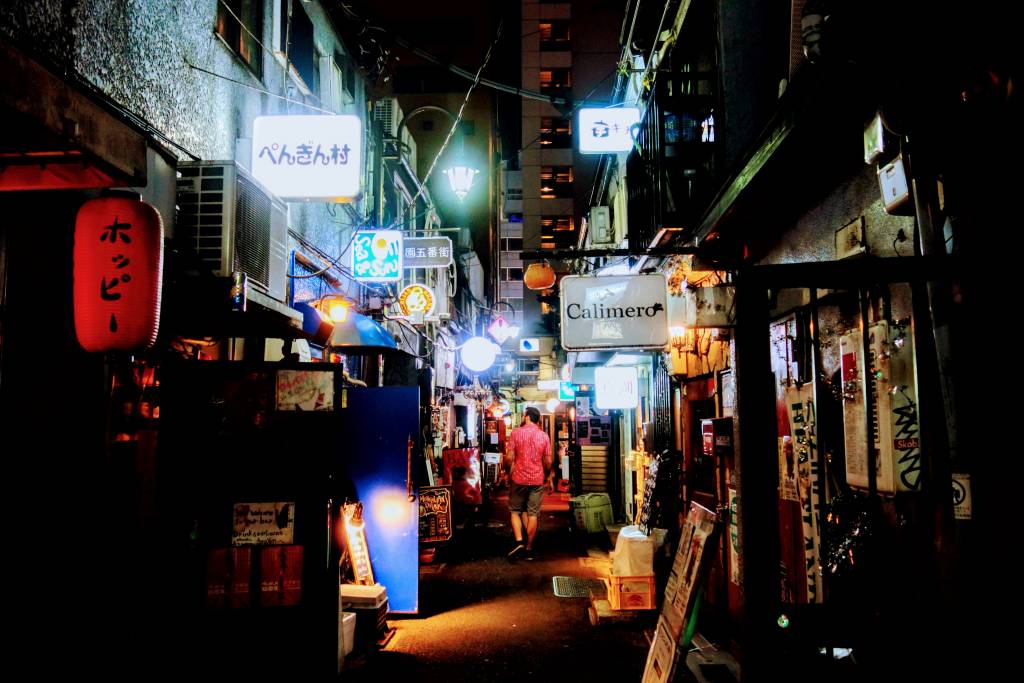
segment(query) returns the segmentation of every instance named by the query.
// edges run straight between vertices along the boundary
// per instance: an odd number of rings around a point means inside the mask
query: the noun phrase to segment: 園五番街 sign
[[[257,503],[234,503],[232,546],[259,545],[289,545],[293,543],[294,535],[294,510],[295,506],[293,502],[261,502]]]
[[[567,350],[618,349],[664,349],[669,341],[666,307],[667,287],[664,274],[592,277],[566,276],[561,280],[561,331],[562,347]]]
[[[440,268],[450,266],[453,262],[453,249],[451,237],[405,237],[403,244],[403,267],[407,269],[414,268]]]
[[[347,200],[357,197],[361,191],[362,145],[363,127],[360,119],[352,114],[331,116],[264,116],[255,118],[253,126],[252,169],[255,178],[274,194],[283,199],[334,201]]]

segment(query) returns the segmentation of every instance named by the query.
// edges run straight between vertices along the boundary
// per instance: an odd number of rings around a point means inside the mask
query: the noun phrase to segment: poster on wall
[[[896,491],[896,473],[894,465],[894,406],[891,377],[890,347],[887,321],[879,321],[868,328],[868,344],[870,356],[865,364],[861,331],[853,330],[840,337],[841,370],[843,381],[843,417],[847,484],[864,489],[869,487],[867,432],[867,397],[869,391],[873,408],[870,417],[872,443],[871,450],[875,462],[877,491],[892,494]],[[911,469],[919,464],[912,456],[918,449],[910,448],[911,454],[904,466]],[[914,431],[916,435],[916,407],[913,400],[908,408],[904,404],[903,409],[912,411],[914,416]],[[912,439],[901,445],[920,445]],[[905,425],[899,424],[896,431],[904,429]],[[895,418],[901,421],[905,419],[902,415]]]
[[[741,552],[739,530],[739,513],[738,508],[739,500],[736,489],[729,487],[728,492],[729,530],[729,553],[730,581],[737,586],[741,585],[742,580],[741,571]]]
[[[821,542],[820,537],[822,484],[820,480],[820,467],[816,439],[816,419],[811,385],[805,384],[800,387],[792,386],[786,388],[785,393],[789,421],[797,463],[797,479],[804,545],[804,565],[806,572],[806,600],[810,603],[823,602],[820,552]]]
[[[444,542],[450,540],[452,536],[452,488],[447,486],[419,487],[419,537],[420,543]]]
[[[255,545],[286,545],[294,543],[294,502],[261,502],[257,503],[234,503],[232,546]]]
[[[778,456],[780,500],[799,502],[799,497],[797,489],[796,456],[792,437],[787,435],[778,438]]]
[[[917,407],[917,380],[912,327],[908,324],[902,325],[895,323],[891,326],[888,344],[888,394],[890,398],[892,444],[896,484],[898,491],[921,491],[922,458],[920,428]]]
[[[334,373],[330,371],[281,370],[277,372],[277,396],[276,407],[278,411],[329,411],[334,409]]]

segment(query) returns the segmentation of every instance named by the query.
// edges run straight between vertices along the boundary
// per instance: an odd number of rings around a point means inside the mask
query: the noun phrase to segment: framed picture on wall
[[[725,369],[717,373],[717,382],[716,391],[718,398],[718,403],[719,415],[722,417],[729,417],[733,415],[735,404],[735,381],[733,373],[731,369]]]

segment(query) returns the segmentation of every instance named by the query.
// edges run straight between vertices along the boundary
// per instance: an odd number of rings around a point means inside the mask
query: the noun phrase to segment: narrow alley
[[[635,617],[592,626],[588,618],[589,598],[560,598],[554,594],[552,577],[564,576],[595,579],[607,574],[610,539],[596,534],[579,535],[570,528],[568,494],[549,494],[543,506],[536,546],[537,559],[509,561],[506,555],[511,545],[506,496],[499,494],[483,512],[488,521],[473,528],[458,531],[449,546],[438,549],[433,563],[421,565],[421,603],[419,616],[388,618],[394,634],[382,649],[353,653],[346,659],[342,679],[350,681],[408,680],[407,675],[427,672],[442,681],[491,681],[554,680],[569,676],[583,680],[641,680],[649,643],[645,634],[654,628],[657,611],[634,612]]]

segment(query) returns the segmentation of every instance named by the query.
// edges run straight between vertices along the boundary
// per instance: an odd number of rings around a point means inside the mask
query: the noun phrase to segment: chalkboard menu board
[[[656,457],[650,463],[645,481],[643,495],[643,499],[638,522],[639,530],[645,534],[650,534],[651,521],[651,515],[652,509],[655,505],[654,501],[658,478],[659,461]]]
[[[679,459],[674,451],[666,450],[651,460],[644,485],[643,499],[639,515],[638,524],[640,531],[650,535],[652,528],[672,528],[675,523],[674,518],[677,508]]]
[[[420,543],[441,542],[450,540],[452,536],[452,488],[447,486],[421,487],[419,491],[419,539]]]

